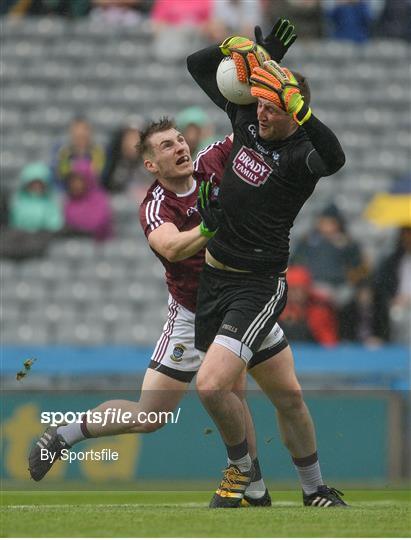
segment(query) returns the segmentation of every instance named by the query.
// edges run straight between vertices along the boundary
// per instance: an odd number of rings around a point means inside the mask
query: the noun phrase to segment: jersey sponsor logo
[[[179,362],[181,361],[186,348],[183,344],[178,344],[174,346],[173,352],[170,356],[171,360],[178,363]]]
[[[255,124],[249,124],[248,129],[249,131],[253,136],[255,139],[257,135],[257,128]]]
[[[236,174],[238,176],[247,183],[256,187],[258,187],[266,182],[272,172],[272,168],[267,165],[260,154],[249,148],[242,146],[233,160],[233,170]]]

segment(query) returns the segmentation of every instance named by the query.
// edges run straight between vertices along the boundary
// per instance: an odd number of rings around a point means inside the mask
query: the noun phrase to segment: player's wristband
[[[293,117],[297,124],[301,126],[306,122],[308,121],[311,116],[312,112],[310,107],[303,102],[301,106],[297,111],[293,113]]]
[[[204,222],[201,222],[200,225],[200,234],[205,237],[208,238],[212,238],[216,233],[216,231],[211,231],[205,226]]]

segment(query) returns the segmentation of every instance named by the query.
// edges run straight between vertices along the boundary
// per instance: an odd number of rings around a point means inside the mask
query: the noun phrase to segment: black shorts
[[[285,274],[269,273],[260,274],[236,272],[217,269],[206,264],[200,276],[195,323],[195,345],[198,350],[206,352],[212,342],[221,343],[247,362],[259,350],[261,345],[272,329],[286,304],[287,296],[287,286]]]

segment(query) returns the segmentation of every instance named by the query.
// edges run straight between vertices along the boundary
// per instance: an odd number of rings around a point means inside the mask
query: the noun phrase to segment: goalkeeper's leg
[[[247,444],[251,460],[254,468],[251,482],[247,488],[241,504],[244,506],[271,506],[271,498],[262,476],[257,451],[256,436],[254,424],[246,399],[246,373],[244,370],[237,380],[233,387],[233,391],[241,400],[243,405]]]
[[[250,370],[250,373],[277,409],[278,424],[283,442],[289,451],[300,480],[304,496],[304,505],[317,505],[317,503],[312,504],[312,501],[319,501],[318,506],[329,506],[346,505],[335,490],[324,485],[317,453],[315,430],[311,416],[303,398],[301,387],[296,377],[291,349],[288,345],[285,349],[269,359],[258,364]]]

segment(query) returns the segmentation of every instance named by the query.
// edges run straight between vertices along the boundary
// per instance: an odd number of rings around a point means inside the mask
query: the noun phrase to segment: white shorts
[[[204,355],[194,347],[194,328],[195,314],[176,302],[170,294],[168,304],[168,317],[160,337],[153,352],[149,366],[150,368],[183,382],[190,382],[199,369]],[[280,326],[276,323],[265,339],[259,350],[248,362],[248,369],[278,353],[288,345],[286,338]]]

